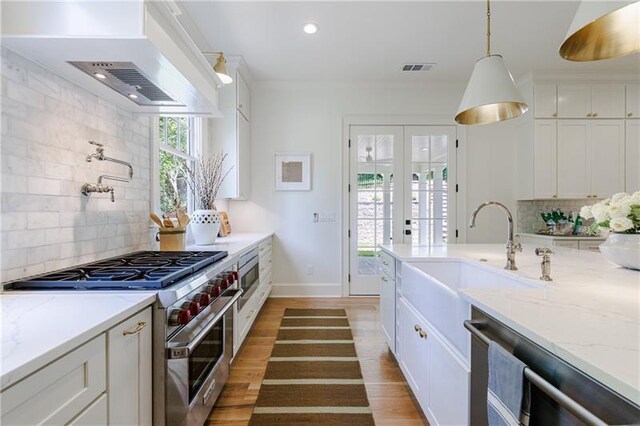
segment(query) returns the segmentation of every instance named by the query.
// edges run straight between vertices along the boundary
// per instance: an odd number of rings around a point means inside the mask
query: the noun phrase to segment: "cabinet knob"
[[[591,117],[592,115],[592,113],[587,113],[586,115],[587,117]]]
[[[559,195],[555,194],[551,197],[554,198],[558,198],[558,196]]]
[[[628,117],[632,117],[634,115],[633,112],[629,112],[627,115]]]
[[[556,112],[552,114],[553,117],[557,117],[558,115],[558,113]]]
[[[592,115],[593,117],[597,117],[598,115],[598,113],[593,113]]]
[[[417,333],[418,332],[421,330],[421,327],[417,324],[414,325],[414,329]]]
[[[420,338],[426,339],[427,338],[427,334],[424,330],[420,329],[422,330],[419,330],[419,334]]]

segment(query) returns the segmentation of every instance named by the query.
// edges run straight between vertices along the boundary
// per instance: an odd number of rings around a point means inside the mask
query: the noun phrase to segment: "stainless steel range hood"
[[[179,114],[220,116],[217,104],[217,90],[222,84],[195,44],[175,17],[181,13],[173,1],[141,0],[115,1],[79,1],[2,1],[2,45],[24,56],[101,97],[135,113],[152,114]]]

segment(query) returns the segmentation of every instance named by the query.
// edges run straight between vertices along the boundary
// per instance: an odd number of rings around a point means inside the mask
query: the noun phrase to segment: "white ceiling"
[[[452,81],[467,81],[476,60],[485,53],[485,1],[414,2],[308,2],[235,2],[195,1],[180,2],[204,38],[194,35],[197,42],[210,45],[199,47],[225,51],[225,55],[240,55],[244,57],[255,80],[414,83]],[[640,73],[640,55],[605,61],[585,63],[572,63],[561,59],[557,52],[574,15],[578,2],[573,1],[493,1],[492,6],[492,51],[503,55],[515,78],[529,71],[572,73],[599,73],[603,72]],[[408,62],[436,62],[437,66],[427,73],[401,73],[401,65]],[[302,27],[307,20],[318,23],[319,31],[314,35],[303,34]]]

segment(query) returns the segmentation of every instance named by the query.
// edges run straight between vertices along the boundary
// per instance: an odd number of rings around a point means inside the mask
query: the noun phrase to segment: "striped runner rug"
[[[368,426],[374,424],[348,319],[343,309],[294,309],[286,308],[249,425],[331,425]]]

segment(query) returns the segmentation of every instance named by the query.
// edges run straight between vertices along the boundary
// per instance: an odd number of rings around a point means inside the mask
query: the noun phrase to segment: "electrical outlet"
[[[321,222],[335,222],[336,218],[335,213],[333,212],[325,212],[323,213],[319,213],[319,216],[318,221]]]
[[[311,264],[307,264],[307,269],[306,274],[309,275],[313,275],[313,265]]]

